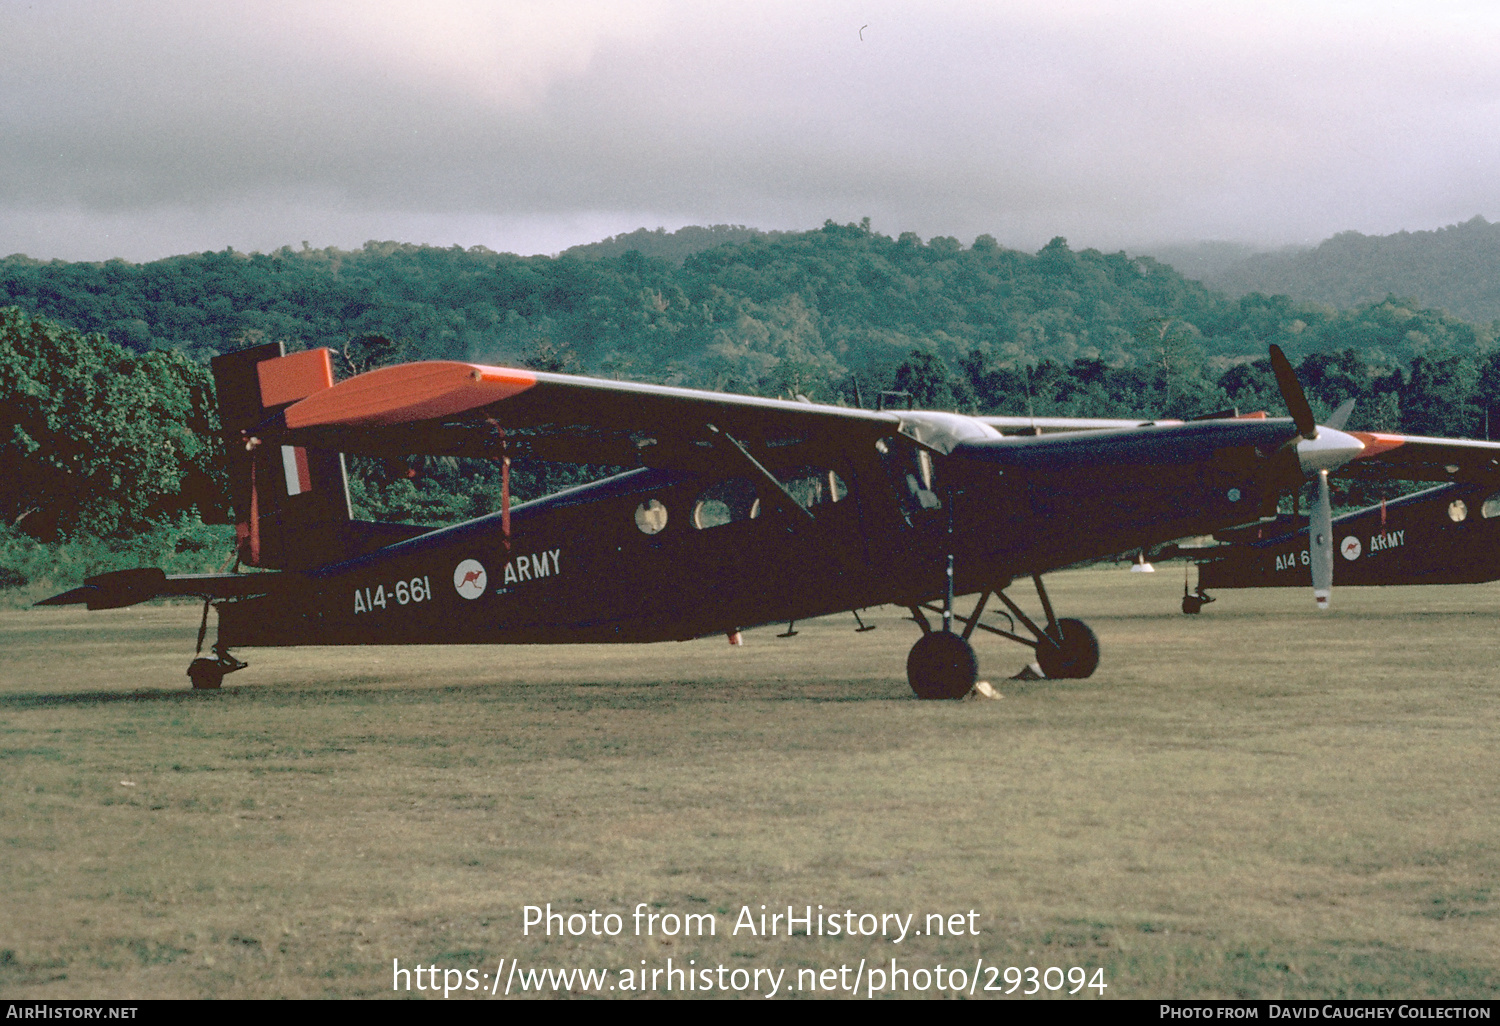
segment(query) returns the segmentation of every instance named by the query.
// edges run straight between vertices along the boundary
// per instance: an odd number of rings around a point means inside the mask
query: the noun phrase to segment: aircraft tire
[[[972,646],[965,639],[954,633],[943,631],[935,631],[920,638],[911,650],[907,662],[908,681],[917,697],[925,700],[962,699],[973,689],[978,673],[978,662]]]
[[[1056,646],[1041,643],[1037,648],[1037,662],[1047,678],[1056,679],[1078,679],[1090,677],[1098,665],[1100,652],[1097,639],[1093,631],[1081,620],[1068,618],[1057,621],[1062,643]]]
[[[187,673],[192,682],[193,689],[220,689],[225,673],[225,669],[217,660],[205,658],[197,658],[192,661]]]
[[[1203,605],[1202,599],[1193,595],[1184,595],[1182,602],[1182,613],[1189,615],[1194,615],[1200,613]]]

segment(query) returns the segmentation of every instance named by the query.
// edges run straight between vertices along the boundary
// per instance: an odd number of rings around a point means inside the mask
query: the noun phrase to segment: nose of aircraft
[[[1359,455],[1364,449],[1363,443],[1352,435],[1329,427],[1319,426],[1314,437],[1301,439],[1296,446],[1298,458],[1303,472],[1309,474],[1336,469]]]

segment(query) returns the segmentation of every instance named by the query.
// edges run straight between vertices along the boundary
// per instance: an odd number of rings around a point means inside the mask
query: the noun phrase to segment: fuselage
[[[1335,575],[1340,586],[1479,583],[1500,578],[1500,494],[1493,483],[1451,483],[1349,513],[1332,520]],[[1311,582],[1308,529],[1274,523],[1226,535],[1227,546],[1206,550],[1198,568],[1201,589],[1264,587],[1307,587]]]
[[[973,438],[940,453],[894,433],[864,449],[814,457],[791,446],[778,462],[774,450],[759,457],[775,481],[733,462],[696,471],[641,468],[513,508],[508,537],[499,513],[425,533],[368,554],[305,572],[305,586],[220,605],[220,642],[226,646],[316,644],[643,642],[689,638],[888,603],[917,604],[943,595],[947,554],[953,553],[958,594],[1004,586],[1011,579],[1257,519],[1282,485],[1286,470],[1269,455],[1293,433],[1286,424],[1221,421],[1129,432],[1100,431],[1042,439]]]

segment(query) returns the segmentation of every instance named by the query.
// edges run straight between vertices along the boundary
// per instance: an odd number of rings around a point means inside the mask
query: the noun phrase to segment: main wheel
[[[1043,642],[1037,646],[1037,662],[1046,677],[1056,679],[1075,679],[1089,677],[1097,667],[1099,660],[1099,646],[1093,631],[1082,621],[1070,618],[1057,621],[1062,643],[1056,646]]]
[[[935,631],[920,638],[910,652],[907,663],[908,682],[920,699],[962,699],[972,690],[978,673],[977,658],[970,644],[960,636],[946,631]]]
[[[1195,615],[1201,612],[1203,602],[1201,598],[1195,595],[1185,594],[1182,599],[1182,613],[1189,615]]]

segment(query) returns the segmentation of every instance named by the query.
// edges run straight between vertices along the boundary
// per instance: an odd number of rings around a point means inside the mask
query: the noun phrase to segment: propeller
[[[1333,429],[1341,431],[1343,430],[1356,404],[1355,398],[1350,398],[1340,405],[1330,417],[1327,426]]]
[[[1318,608],[1325,611],[1329,608],[1333,575],[1332,520],[1328,470],[1318,470],[1319,494],[1309,525],[1309,550],[1314,598]]]
[[[1328,473],[1360,454],[1364,447],[1362,442],[1341,430],[1353,409],[1353,400],[1345,401],[1330,419],[1331,426],[1318,427],[1306,396],[1289,361],[1279,346],[1272,344],[1270,348],[1271,363],[1280,391],[1300,436],[1295,442],[1295,449],[1301,473],[1316,473],[1318,482],[1318,498],[1309,521],[1309,556],[1315,603],[1320,610],[1327,610],[1330,605],[1333,569],[1331,500]]]
[[[1272,343],[1270,347],[1270,356],[1272,367],[1280,392],[1300,435],[1305,439],[1315,439],[1318,435],[1318,429],[1310,405],[1289,361],[1279,346]]]

